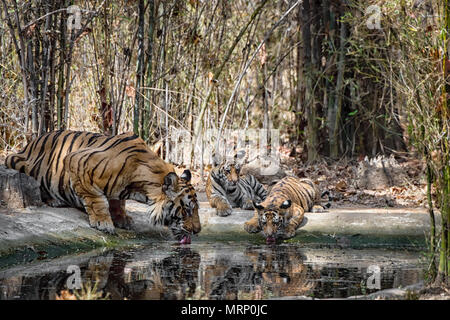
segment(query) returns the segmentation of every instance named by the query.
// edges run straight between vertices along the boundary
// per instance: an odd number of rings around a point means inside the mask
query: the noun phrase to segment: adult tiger
[[[150,208],[150,219],[155,224],[162,224],[168,226],[177,239],[184,243],[190,242],[190,234],[200,232],[201,227],[198,212],[198,202],[194,188],[190,185],[191,173],[186,169],[181,178],[177,176],[172,165],[164,161],[151,151],[142,139],[132,133],[127,133],[111,137],[96,133],[73,131],[55,131],[41,136],[31,142],[19,153],[10,155],[5,160],[6,166],[34,177],[40,184],[42,196],[54,206],[69,206],[85,209],[89,216],[89,221],[91,226],[105,232],[115,233],[114,227],[130,228],[132,220],[125,212],[125,200],[131,199],[148,204]]]
[[[242,177],[240,175],[241,164],[238,160],[237,154],[231,159],[227,159],[223,162],[219,162],[216,156],[213,156],[213,167],[208,177],[206,185],[206,193],[211,207],[216,208],[217,215],[222,216],[227,216],[231,214],[233,208],[239,207],[245,210],[249,210],[254,209],[253,202],[261,202],[266,198],[267,192],[262,184],[252,175],[248,174]]]
[[[245,222],[244,227],[247,232],[252,233],[262,232],[266,239],[266,243],[275,243],[278,238],[288,239],[294,237],[297,229],[303,220],[305,211],[319,212],[324,210],[323,206],[317,204],[321,198],[321,196],[317,187],[312,180],[304,178],[302,179],[294,177],[285,177],[274,185],[266,199],[263,202],[254,204],[256,209],[253,217],[249,221]],[[328,203],[325,207],[329,207]],[[325,191],[322,196],[326,193]]]

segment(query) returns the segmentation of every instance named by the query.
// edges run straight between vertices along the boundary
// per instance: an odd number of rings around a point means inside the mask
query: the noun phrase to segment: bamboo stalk
[[[436,273],[435,257],[436,235],[436,230],[435,217],[433,207],[432,196],[431,191],[432,181],[433,179],[431,166],[427,159],[427,194],[428,210],[430,218],[430,242],[431,264],[431,275],[434,280]]]
[[[144,51],[144,0],[139,0],[139,7],[138,30],[137,34],[138,38],[138,56],[137,60],[136,83],[136,90],[134,110],[133,117],[133,130],[136,135],[139,135],[139,120],[140,112],[142,104],[141,93],[141,88],[143,83]]]

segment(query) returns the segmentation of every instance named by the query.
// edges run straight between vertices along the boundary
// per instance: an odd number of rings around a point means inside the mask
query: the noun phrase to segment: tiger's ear
[[[178,177],[175,172],[171,172],[165,176],[162,188],[162,190],[171,200],[175,199],[177,195],[178,183]]]
[[[263,210],[265,208],[259,203],[255,203],[257,202],[253,201],[253,205],[255,209],[259,210]]]
[[[187,170],[184,170],[181,176],[179,177],[183,180],[187,182],[190,182],[192,176],[190,170],[186,169]]]
[[[287,199],[289,200],[285,200],[281,205],[280,208],[283,209],[289,209],[287,208],[291,207],[291,200]]]

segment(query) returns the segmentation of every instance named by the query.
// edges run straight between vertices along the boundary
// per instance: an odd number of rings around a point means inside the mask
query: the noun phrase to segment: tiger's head
[[[239,181],[240,173],[244,160],[245,152],[238,152],[231,158],[225,158],[225,160],[221,160],[220,157],[214,154],[213,157],[213,170],[215,177],[219,179],[222,183],[225,188],[232,187],[236,186]]]
[[[169,228],[176,239],[182,244],[187,244],[191,242],[191,235],[199,233],[201,230],[201,225],[198,210],[199,212],[199,204],[195,190],[190,182],[191,178],[191,173],[189,170],[185,170],[179,178],[174,171],[166,175],[164,179],[163,192],[167,195],[169,200],[166,202],[162,209],[164,219],[163,224]]]
[[[285,228],[287,224],[287,217],[292,204],[291,200],[281,197],[273,197],[275,198],[267,199],[261,203],[254,203],[254,206],[258,213],[258,221],[261,232],[266,239],[266,244],[272,244],[276,243],[277,239],[283,238]]]

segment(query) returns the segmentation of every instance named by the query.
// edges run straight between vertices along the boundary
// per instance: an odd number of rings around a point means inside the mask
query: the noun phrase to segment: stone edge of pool
[[[36,259],[47,259],[70,253],[85,251],[100,247],[116,247],[145,242],[154,239],[166,239],[170,236],[164,228],[151,226],[148,221],[147,206],[134,202],[127,202],[127,210],[134,220],[134,232],[119,230],[115,236],[107,235],[89,227],[86,214],[76,209],[70,208],[32,207],[0,214],[0,257],[4,260],[20,258],[24,262]],[[430,229],[429,217],[425,208],[413,209],[408,208],[364,209],[350,209],[340,208],[321,213],[306,213],[306,218],[296,237],[288,241],[297,242],[335,244],[343,246],[350,246],[361,244],[379,246],[391,244],[403,244],[417,246],[425,246],[425,235]],[[262,241],[261,236],[248,234],[243,229],[244,222],[251,218],[253,211],[234,210],[229,217],[218,217],[208,203],[201,203],[200,212],[202,231],[194,240],[219,241],[234,241],[238,240],[255,241]],[[437,214],[437,226],[440,218]]]

